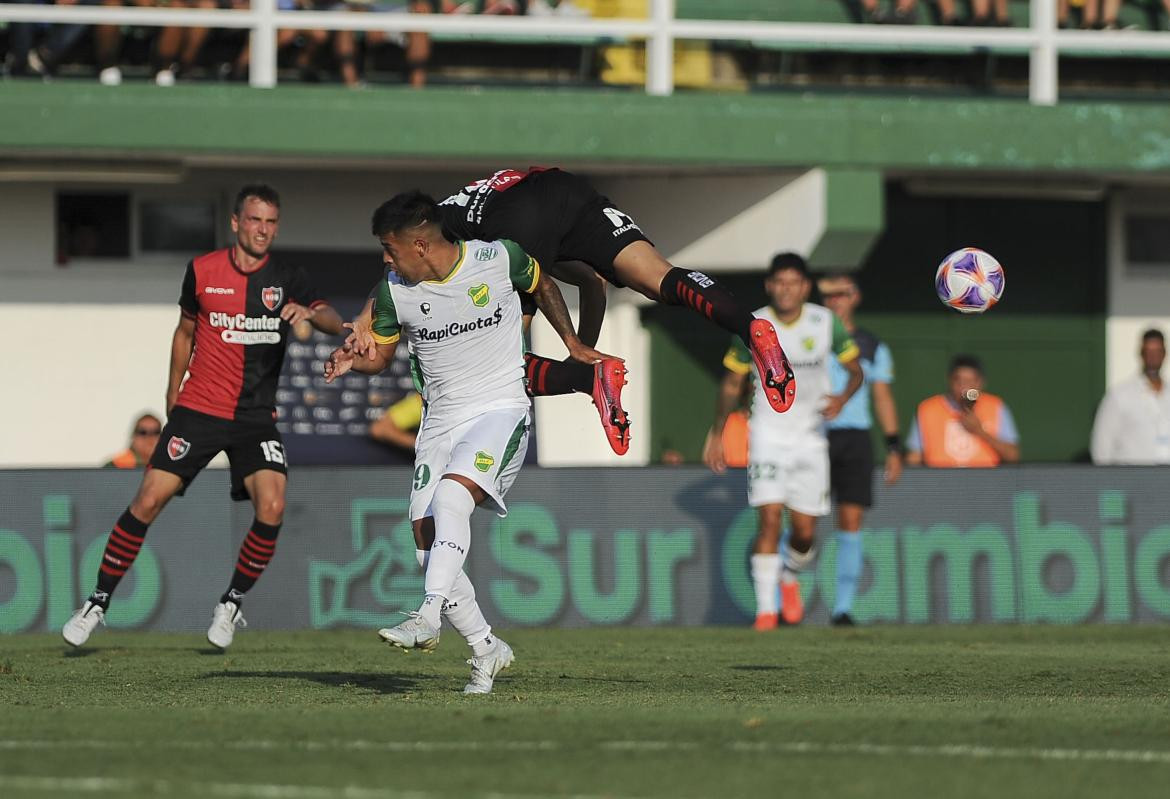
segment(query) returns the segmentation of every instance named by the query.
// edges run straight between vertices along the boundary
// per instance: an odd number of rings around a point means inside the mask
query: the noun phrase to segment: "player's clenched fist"
[[[281,318],[293,325],[303,321],[308,321],[313,319],[316,312],[312,309],[294,302],[288,302],[281,310],[280,314]]]

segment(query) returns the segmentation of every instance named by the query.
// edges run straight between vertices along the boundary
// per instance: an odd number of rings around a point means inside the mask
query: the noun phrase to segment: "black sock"
[[[754,318],[750,312],[742,308],[732,294],[713,278],[699,271],[688,272],[674,266],[664,277],[660,286],[660,295],[664,304],[686,306],[732,333],[741,337],[746,343],[750,343],[750,327]]]
[[[97,577],[97,587],[91,595],[88,600],[106,609],[113,592],[125,574],[133,564],[140,550],[149,525],[139,520],[127,509],[119,518],[109,535]]]
[[[269,525],[254,519],[250,529],[241,545],[235,570],[228,591],[221,596],[220,602],[232,602],[239,606],[245,593],[252,588],[263,572],[275,553],[275,545],[280,529],[280,525]]]
[[[577,392],[592,395],[595,373],[595,366],[571,360],[558,361],[527,353],[525,354],[527,391],[530,396],[547,396],[562,395]]]

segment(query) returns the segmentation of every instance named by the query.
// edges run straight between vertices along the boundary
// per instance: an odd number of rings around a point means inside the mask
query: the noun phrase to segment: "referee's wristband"
[[[888,453],[896,454],[900,454],[902,450],[901,444],[899,439],[899,435],[895,433],[885,437],[886,448]]]

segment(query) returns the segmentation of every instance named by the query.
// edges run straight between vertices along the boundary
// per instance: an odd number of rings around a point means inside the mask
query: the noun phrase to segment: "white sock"
[[[470,544],[470,517],[476,505],[469,489],[452,479],[442,479],[435,491],[432,503],[436,534],[427,563],[424,582],[426,597],[418,612],[436,629],[440,627],[443,602],[451,598],[454,585],[465,561]]]
[[[807,552],[802,553],[792,548],[790,544],[785,548],[783,560],[783,569],[781,581],[785,583],[797,582],[799,574],[807,569],[814,562],[817,552],[815,546],[811,546]]]
[[[461,570],[452,589],[451,594],[441,613],[465,639],[476,657],[489,653],[495,646],[495,639],[491,634],[492,630],[476,600],[475,589],[465,571]],[[425,569],[429,560],[430,551],[426,550],[416,550],[416,558],[420,566]]]
[[[779,554],[752,554],[751,559],[751,574],[755,590],[757,606],[757,614],[775,614],[779,612],[777,588],[780,576],[781,564]]]

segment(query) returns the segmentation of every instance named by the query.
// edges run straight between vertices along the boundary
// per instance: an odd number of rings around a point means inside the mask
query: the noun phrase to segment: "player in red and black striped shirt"
[[[135,499],[115,525],[108,540],[93,593],[62,629],[66,642],[78,647],[104,618],[112,592],[138,555],[148,528],[172,497],[180,494],[217,453],[226,451],[231,467],[231,497],[236,500],[252,499],[256,516],[243,542],[230,584],[214,610],[208,640],[222,649],[230,645],[236,624],[243,624],[240,607],[244,594],[254,585],[273,555],[285,504],[287,466],[281,437],[275,426],[275,395],[291,325],[305,320],[321,331],[336,335],[343,331],[341,318],[316,292],[302,269],[285,266],[268,254],[279,227],[279,195],[269,186],[251,185],[239,191],[231,221],[237,242],[231,247],[198,257],[188,264],[179,301],[181,318],[174,334],[166,402],[169,416]]]

